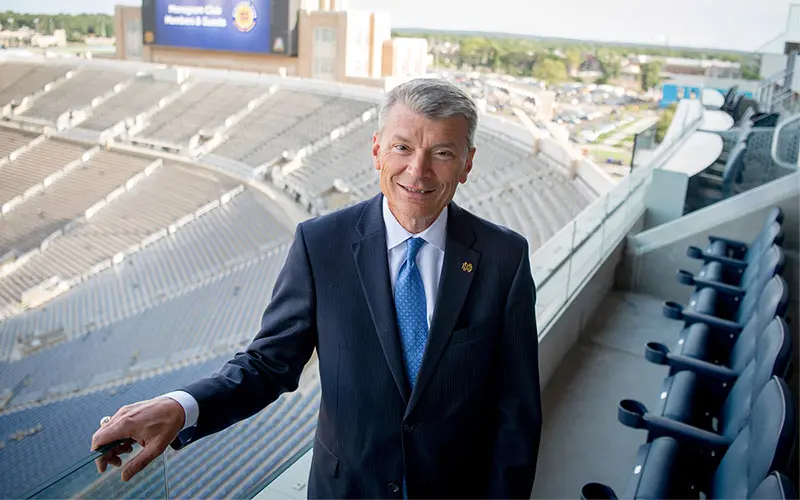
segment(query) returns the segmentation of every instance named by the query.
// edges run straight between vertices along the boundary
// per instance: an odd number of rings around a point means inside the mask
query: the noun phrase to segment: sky
[[[663,45],[717,48],[748,51],[759,50],[768,42],[785,31],[792,0],[546,0],[349,0],[349,8],[385,11],[391,14],[393,27],[502,32],[593,40],[631,42]],[[141,3],[134,0],[0,0],[0,9],[42,13],[112,12],[116,3],[134,5]],[[794,29],[800,30],[800,3],[791,10]]]

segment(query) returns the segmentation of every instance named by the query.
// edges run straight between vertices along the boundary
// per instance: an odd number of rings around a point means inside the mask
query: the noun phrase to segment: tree
[[[652,62],[645,63],[641,65],[641,85],[643,90],[646,91],[656,88],[660,82],[660,73],[662,66],[660,61],[650,61]]]
[[[583,57],[581,50],[577,47],[570,47],[566,49],[565,54],[569,73],[577,72],[582,61]]]
[[[666,133],[672,121],[677,107],[677,103],[673,103],[663,110],[656,125],[656,142],[660,144],[663,140]]]
[[[562,60],[547,57],[542,59],[537,62],[533,69],[533,76],[550,84],[566,81],[568,77],[566,66]]]

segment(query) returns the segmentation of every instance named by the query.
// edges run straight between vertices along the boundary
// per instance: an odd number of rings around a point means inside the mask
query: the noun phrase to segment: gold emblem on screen
[[[240,1],[233,7],[233,22],[237,29],[242,32],[249,32],[256,26],[257,12],[253,3],[249,1]]]

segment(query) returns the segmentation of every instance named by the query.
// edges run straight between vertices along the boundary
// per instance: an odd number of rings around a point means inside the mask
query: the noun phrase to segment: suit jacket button
[[[417,425],[411,424],[405,424],[404,427],[405,430],[409,432],[411,432],[415,430],[416,426]]]
[[[397,493],[400,491],[400,487],[395,483],[389,483],[389,488],[392,493]]]

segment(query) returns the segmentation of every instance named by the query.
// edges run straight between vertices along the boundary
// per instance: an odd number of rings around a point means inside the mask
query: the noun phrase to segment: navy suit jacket
[[[321,399],[308,492],[310,498],[401,498],[404,477],[409,498],[529,498],[532,489],[542,426],[534,284],[531,275],[528,244],[522,236],[484,220],[450,203],[445,253],[436,306],[416,386],[412,392],[405,376],[388,268],[385,228],[382,216],[382,194],[357,205],[300,224],[262,320],[262,328],[245,352],[239,353],[216,374],[183,388],[197,399],[200,411],[197,426],[184,432],[173,445],[177,448],[223,429],[262,410],[283,392],[296,390],[303,367],[317,348],[321,386]]]

